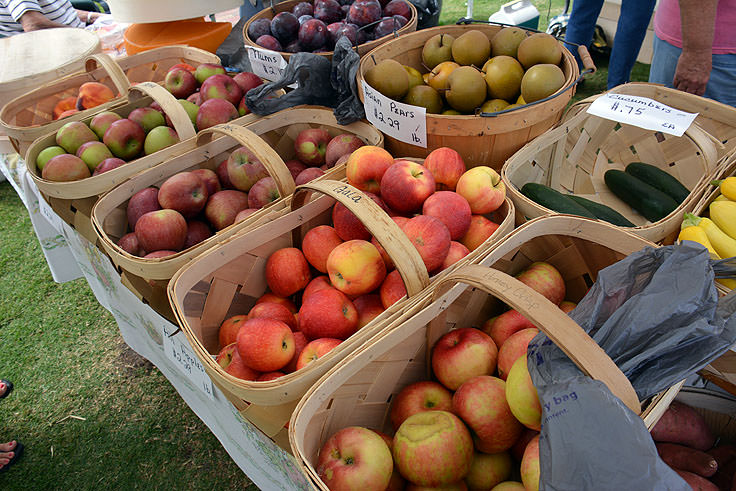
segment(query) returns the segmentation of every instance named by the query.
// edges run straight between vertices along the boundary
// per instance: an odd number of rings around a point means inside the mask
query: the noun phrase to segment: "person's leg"
[[[631,72],[645,36],[652,14],[656,0],[622,0],[615,38],[609,62],[607,84],[609,89],[629,81]]]
[[[704,96],[715,100],[722,103],[736,107],[736,54],[714,54],[712,57],[712,69]]]
[[[596,22],[602,8],[603,0],[575,0],[572,9],[565,33],[565,40],[572,43],[589,47],[592,41]],[[582,63],[575,48],[570,50],[574,53],[580,67],[582,68]]]
[[[651,83],[657,83],[672,88],[674,76],[681,49],[674,46],[665,41],[660,39],[655,34],[653,45],[653,54],[648,81]]]

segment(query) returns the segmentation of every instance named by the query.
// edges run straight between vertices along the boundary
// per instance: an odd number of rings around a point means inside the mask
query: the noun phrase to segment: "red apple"
[[[318,167],[309,167],[303,171],[296,177],[295,181],[295,185],[299,186],[306,183],[316,179],[325,174],[324,170],[323,170]]]
[[[475,328],[462,328],[452,330],[443,335],[433,346],[431,364],[434,375],[444,386],[451,390],[456,390],[467,380],[473,377],[483,375],[490,375],[496,370],[498,351],[490,336]]]
[[[445,224],[450,232],[451,240],[457,240],[463,237],[467,232],[470,226],[471,218],[471,211],[470,206],[465,198],[454,192],[450,191],[437,191],[426,199],[423,205],[422,214],[437,218]]]
[[[323,289],[330,288],[335,288],[330,284],[328,276],[323,275],[313,278],[305,288],[302,294],[302,302],[306,301],[312,294]]]
[[[488,320],[482,325],[481,330],[487,334],[490,335],[497,347],[500,349],[509,337],[515,333],[527,329],[536,327],[529,320],[517,311],[512,309],[492,318]]]
[[[96,134],[84,123],[80,121],[73,121],[65,124],[57,130],[55,138],[57,145],[63,148],[69,153],[74,155],[82,144],[92,141],[98,141]]]
[[[450,248],[446,257],[439,269],[440,271],[444,270],[448,268],[469,254],[470,252],[467,247],[460,243],[459,242],[451,241]]]
[[[270,302],[263,302],[255,305],[248,313],[248,319],[261,318],[269,318],[278,320],[288,325],[292,331],[297,331],[297,324],[295,316],[287,307],[282,304]]]
[[[146,213],[137,220],[134,231],[140,243],[144,250],[149,251],[169,250],[178,251],[182,249],[186,240],[187,228],[187,224],[185,219],[178,211],[171,209],[162,209]]]
[[[395,266],[391,258],[375,237],[371,238],[371,243],[377,248],[383,259],[386,265],[387,272],[393,270]],[[391,216],[392,220],[403,230],[403,226],[409,221],[409,218],[404,217],[400,216]]]
[[[261,374],[256,380],[257,381],[269,381],[274,380],[281,377],[285,375],[285,373],[279,371],[275,371],[273,372],[269,372]]]
[[[335,136],[327,144],[325,156],[325,162],[328,167],[334,167],[341,156],[353,154],[351,153],[366,144],[360,139],[360,138],[353,134],[346,133]]]
[[[126,164],[124,160],[114,157],[105,159],[97,166],[92,174],[94,176],[109,171]]]
[[[138,219],[144,214],[153,211],[161,209],[161,207],[158,201],[158,189],[154,187],[147,187],[137,192],[129,199],[126,210],[129,228],[134,231]]]
[[[332,217],[333,226],[340,238],[346,241],[355,239],[370,240],[371,234],[358,218],[342,203],[338,202],[333,206]],[[369,197],[381,207],[385,210],[385,205],[379,197],[369,192],[364,192],[365,195]]]
[[[419,253],[428,271],[431,272],[441,267],[449,251],[451,239],[449,230],[440,220],[431,216],[423,215],[419,215],[409,220],[402,228],[404,232],[415,247]]]
[[[81,158],[88,167],[90,172],[94,172],[96,169],[104,160],[113,158],[112,154],[105,144],[99,141],[93,141],[82,144],[78,149],[76,155],[77,157]]]
[[[466,166],[462,158],[458,152],[448,147],[440,147],[429,153],[425,159],[423,165],[428,168],[435,178],[436,188],[439,192],[443,190],[455,191],[457,183],[460,178],[466,171]]]
[[[528,428],[524,428],[523,432],[519,438],[514,444],[510,450],[511,455],[517,462],[521,462],[525,448],[526,449],[527,444],[536,436],[539,435],[539,432]],[[508,388],[508,382],[507,385]]]
[[[503,204],[506,195],[505,186],[498,173],[492,168],[485,166],[479,166],[470,169],[463,174],[457,182],[456,192],[465,198],[470,205],[473,214],[485,214],[493,212]]]
[[[280,249],[271,254],[267,260],[266,265],[266,281],[271,291],[278,296],[287,297],[303,289],[308,284],[311,279],[311,273],[307,262],[302,252],[298,248],[289,247]]]
[[[197,175],[190,172],[180,172],[171,176],[164,181],[159,189],[158,198],[161,207],[176,210],[186,217],[192,217],[199,213],[206,205],[208,198],[207,190],[205,185]]]
[[[385,264],[379,252],[373,244],[364,240],[351,240],[337,245],[329,254],[326,264],[331,284],[339,290],[349,296],[358,296],[371,292],[380,286],[386,275],[386,269]]]
[[[295,350],[293,334],[288,325],[278,320],[269,318],[253,318],[246,321],[241,327],[237,336],[237,349],[245,365],[255,370],[266,372],[276,371],[284,367],[292,358]]]
[[[145,250],[141,247],[136,235],[132,232],[131,232],[124,235],[118,240],[117,244],[121,249],[130,254],[136,256],[142,257],[146,255]]]
[[[321,128],[308,128],[300,132],[297,136],[294,142],[294,146],[297,158],[305,164],[309,166],[319,166],[325,162],[325,158],[326,148],[331,138],[328,132]]]
[[[300,356],[302,352],[306,346],[309,342],[304,334],[300,331],[293,332],[295,346],[294,355],[287,365],[281,369],[285,373],[291,373],[297,370],[297,365]]]
[[[204,212],[207,219],[216,230],[221,230],[233,224],[238,213],[247,208],[248,208],[248,197],[246,193],[239,191],[230,189],[226,189],[213,194],[206,203]]]
[[[273,177],[268,176],[260,179],[251,187],[248,193],[248,207],[258,209],[262,208],[271,203],[279,199],[280,195],[275,181]]]
[[[198,83],[193,73],[185,68],[178,68],[172,67],[167,73],[164,79],[164,86],[176,99],[185,99],[195,92],[198,87]]]
[[[302,250],[306,259],[314,268],[323,273],[327,273],[327,258],[332,250],[344,241],[339,236],[334,228],[327,225],[320,225],[309,230],[304,236],[302,243]]]
[[[470,469],[464,480],[467,484],[469,489],[474,490],[491,490],[497,485],[505,481],[511,477],[512,469],[512,459],[508,452],[504,452],[493,454],[487,454],[476,451],[473,458]]]
[[[317,472],[321,480],[331,489],[360,489],[383,490],[388,487],[394,467],[391,452],[382,438],[375,432],[362,427],[353,426],[344,428],[333,435],[324,443],[320,450],[317,463]]]
[[[325,338],[319,338],[313,340],[306,344],[300,354],[296,364],[296,370],[300,370],[306,366],[324,356],[341,343],[341,339]]]
[[[213,75],[218,74],[225,74],[226,72],[225,68],[222,65],[214,63],[202,63],[195,68],[194,74],[197,81],[200,85],[208,78]]]
[[[246,147],[239,147],[232,152],[228,158],[227,163],[227,174],[232,185],[237,189],[246,192],[250,190],[253,185],[261,179],[270,176],[262,162],[255,156],[251,150]]]
[[[390,208],[400,213],[411,213],[421,210],[423,203],[435,190],[435,180],[431,173],[426,167],[411,161],[397,161],[386,170],[381,180],[381,197]]]
[[[473,251],[482,245],[486,240],[492,236],[499,227],[500,226],[482,215],[472,215],[469,228],[465,235],[459,241],[471,251]]]
[[[255,74],[251,72],[241,72],[234,75],[233,79],[238,85],[241,89],[244,96],[250,89],[252,89],[263,84],[263,80]]]
[[[196,126],[199,131],[219,124],[226,123],[239,117],[239,113],[235,105],[224,99],[214,98],[213,99],[203,100],[199,107],[196,118]]]
[[[46,180],[58,182],[64,182],[80,180],[92,176],[89,168],[81,158],[71,154],[60,154],[50,159],[46,164],[40,176]]]
[[[404,491],[407,484],[405,479],[401,475],[398,469],[393,464],[393,469],[389,483],[385,491]],[[379,431],[375,431],[384,441],[388,447],[391,452],[393,452],[393,439],[391,436]],[[392,461],[393,463],[393,456]]]
[[[143,150],[146,135],[142,127],[139,124],[125,118],[112,122],[103,136],[103,140],[114,156],[126,160],[131,160],[140,155]]]
[[[232,78],[225,74],[216,74],[207,78],[202,84],[199,92],[203,103],[211,99],[222,99],[226,100],[235,106],[237,106],[244,95],[240,87]],[[176,97],[179,98],[186,98],[184,97]]]
[[[290,160],[285,162],[286,167],[288,168],[293,178],[296,179],[303,170],[307,169],[307,166],[301,162],[297,160]]]
[[[134,109],[128,116],[128,119],[137,123],[141,126],[146,134],[156,127],[165,125],[166,123],[164,116],[161,112],[149,107],[142,107]]]
[[[215,171],[220,182],[222,189],[233,189],[234,187],[230,181],[227,170],[227,159],[221,162],[217,167]]]
[[[219,353],[216,358],[216,362],[221,366],[225,372],[233,376],[244,380],[255,381],[260,376],[259,372],[248,367],[244,364],[237,350],[237,343],[234,342],[229,345],[225,346]]]
[[[557,305],[564,299],[566,291],[564,280],[558,270],[550,264],[545,262],[535,262],[530,265],[522,272],[516,276],[517,279],[544,296],[553,303]]]
[[[366,294],[358,297],[353,300],[353,303],[358,313],[358,330],[368,324],[377,317],[385,310],[382,304],[380,296],[376,294]]]
[[[146,254],[146,255],[142,257],[145,259],[153,259],[164,258],[173,255],[177,254],[177,251],[173,250],[157,250],[159,251],[154,251]]]
[[[539,330],[535,328],[521,330],[511,335],[499,349],[497,365],[498,373],[499,378],[506,380],[511,367],[518,358],[522,356],[526,356],[529,342],[538,334]]]
[[[213,170],[205,168],[201,168],[190,171],[193,174],[200,178],[205,185],[207,192],[208,196],[211,196],[222,189],[217,174]]]
[[[198,220],[189,220],[187,223],[187,235],[183,249],[186,249],[202,242],[212,236],[212,232],[207,224]]]
[[[559,304],[559,307],[563,312],[568,313],[572,311],[577,305],[577,303],[569,301],[564,301]]]
[[[269,302],[278,303],[283,305],[289,309],[293,314],[297,314],[298,310],[296,306],[290,299],[279,296],[271,292],[266,292],[260,297],[256,300],[256,304],[264,302]]]
[[[526,490],[539,490],[540,471],[539,450],[539,436],[536,436],[530,441],[525,450],[521,463],[521,467],[520,469],[522,481]]]
[[[300,329],[308,339],[326,338],[346,339],[357,330],[358,322],[358,313],[352,302],[341,292],[334,288],[326,288],[313,293],[303,302],[299,311],[299,323]]]
[[[198,106],[200,106],[202,101],[199,92],[196,92],[184,99]],[[196,117],[195,119],[195,125],[196,123]]]
[[[89,127],[95,134],[99,140],[102,140],[104,134],[112,122],[122,119],[122,117],[116,113],[111,111],[104,111],[96,115],[90,120]]]
[[[390,417],[394,430],[398,430],[399,426],[410,416],[417,413],[427,411],[452,411],[452,393],[439,383],[432,381],[420,381],[405,386],[392,400],[390,411]]]
[[[218,333],[218,338],[220,347],[225,347],[236,342],[237,335],[242,325],[248,320],[248,316],[244,315],[235,315],[224,320],[220,326]]]
[[[245,219],[251,215],[259,211],[259,209],[251,208],[247,208],[243,210],[242,210],[236,215],[233,223],[237,223]]]
[[[384,281],[380,286],[379,295],[384,309],[388,309],[392,305],[408,295],[403,281],[398,270],[394,270],[387,274]]]

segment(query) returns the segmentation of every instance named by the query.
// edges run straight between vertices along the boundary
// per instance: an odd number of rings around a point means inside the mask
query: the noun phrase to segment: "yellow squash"
[[[678,236],[678,241],[690,240],[699,243],[707,248],[711,255],[715,259],[720,259],[720,258],[710,242],[704,229],[698,226],[693,225],[685,226],[683,227]]]
[[[726,177],[728,178],[718,181],[712,181],[712,185],[719,185],[722,196],[723,195],[730,200],[736,200],[736,177]]]
[[[716,253],[722,258],[727,258],[736,256],[736,240],[732,238],[723,231],[711,220],[707,218],[702,218],[686,212],[682,227],[684,228],[693,225],[700,227],[706,232],[708,239]]]
[[[709,209],[710,217],[717,226],[732,238],[736,239],[736,202],[730,201],[715,201],[710,204]]]
[[[721,194],[720,194],[713,200],[716,201],[730,201],[725,195]]]

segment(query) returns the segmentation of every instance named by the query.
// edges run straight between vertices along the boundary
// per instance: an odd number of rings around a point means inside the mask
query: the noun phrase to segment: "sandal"
[[[3,467],[0,467],[0,474],[8,470],[10,466],[20,458],[23,452],[24,446],[21,442],[16,442],[15,448],[11,450],[14,454],[7,464],[3,465]]]
[[[9,380],[0,379],[0,383],[2,383],[6,385],[6,389],[4,393],[0,396],[0,400],[3,399],[9,395],[12,391],[14,386],[13,386],[12,382],[8,381]]]

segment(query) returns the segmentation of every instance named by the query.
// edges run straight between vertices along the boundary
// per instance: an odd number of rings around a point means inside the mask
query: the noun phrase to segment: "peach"
[[[73,109],[76,110],[76,102],[77,98],[74,96],[69,96],[58,101],[55,105],[52,112],[53,118],[55,120],[59,119],[62,114]]]
[[[518,358],[509,371],[506,382],[506,399],[510,408],[516,419],[529,429],[539,431],[541,427],[541,416],[542,410],[536,389],[533,384],[527,368],[527,357],[523,356]]]
[[[80,111],[98,106],[113,99],[115,96],[114,92],[107,86],[98,82],[86,82],[80,86],[76,102],[76,108]]]

